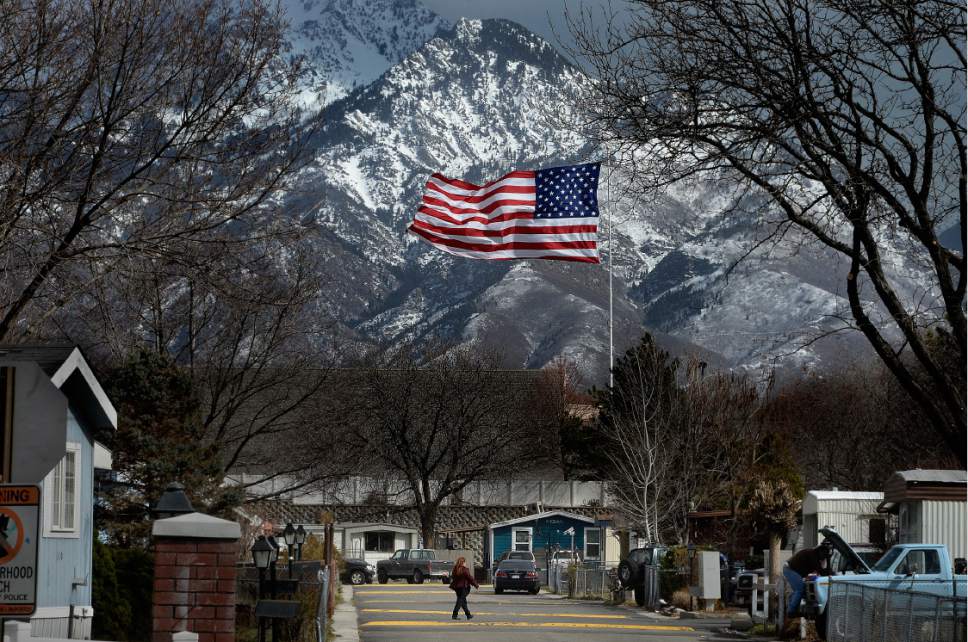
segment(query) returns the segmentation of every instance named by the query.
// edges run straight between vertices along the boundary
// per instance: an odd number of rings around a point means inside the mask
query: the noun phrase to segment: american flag
[[[460,256],[481,259],[551,259],[598,263],[597,240],[598,207],[597,194],[600,162],[528,171],[515,171],[482,186],[434,173],[429,179],[420,205],[409,230],[441,250]]]

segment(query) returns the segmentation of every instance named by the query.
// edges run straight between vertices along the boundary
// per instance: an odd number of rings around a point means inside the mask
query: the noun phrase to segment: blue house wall
[[[584,529],[594,527],[595,524],[561,515],[553,515],[547,517],[494,528],[493,533],[493,548],[489,562],[492,562],[503,553],[512,549],[512,533],[514,529],[523,528],[532,528],[532,552],[539,552],[557,544],[560,549],[569,549],[572,544],[572,537],[563,532],[572,526],[575,530],[574,545],[577,550],[584,552]]]
[[[66,607],[70,605],[90,606],[92,602],[91,587],[93,528],[93,484],[94,470],[92,438],[84,431],[73,413],[69,409],[67,424],[67,442],[80,444],[77,491],[79,495],[78,528],[77,536],[52,537],[42,536],[38,552],[38,590],[38,607]],[[45,512],[48,505],[42,500],[40,523],[42,534],[48,521]],[[49,478],[40,484],[43,499],[49,491],[45,486]],[[75,578],[86,580],[84,584],[72,588],[72,583]]]

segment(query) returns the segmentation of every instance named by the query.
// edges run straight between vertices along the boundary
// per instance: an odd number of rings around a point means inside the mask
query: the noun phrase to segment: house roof
[[[968,475],[965,470],[929,470],[915,469],[895,472],[885,483],[884,500],[878,508],[879,512],[896,512],[901,502],[930,500],[943,501],[967,501]]]
[[[596,521],[592,518],[563,511],[546,511],[500,522],[490,524],[487,528],[492,529],[522,523],[538,520],[553,516],[562,516],[574,520],[586,522],[594,525]]]
[[[810,515],[822,512],[851,512],[855,511],[866,512],[884,499],[884,493],[880,492],[854,491],[824,490],[809,490],[805,496],[802,507],[803,515]]]
[[[965,485],[968,481],[968,471],[961,470],[913,469],[914,470],[898,471],[894,475],[908,483],[914,482],[917,483],[956,484]]]
[[[50,377],[51,381],[68,399],[72,409],[88,426],[99,428],[108,426],[117,429],[117,412],[90,367],[79,348],[72,345],[46,345],[27,344],[23,345],[0,345],[0,360],[12,362],[34,362]]]
[[[354,522],[338,523],[334,523],[334,528],[338,529],[359,528],[363,527],[376,529],[389,530],[396,532],[418,533],[418,529],[409,527],[392,524],[384,522]]]

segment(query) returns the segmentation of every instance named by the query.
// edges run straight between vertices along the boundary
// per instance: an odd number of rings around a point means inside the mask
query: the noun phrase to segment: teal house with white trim
[[[117,413],[79,349],[73,346],[0,345],[0,416],[3,428],[3,443],[0,455],[3,483],[37,484],[42,492],[38,544],[36,609],[31,618],[31,634],[36,637],[90,639],[93,613],[92,598],[92,578],[94,519],[94,470],[111,468],[111,453],[94,440],[98,430],[117,428]]]
[[[600,520],[559,510],[541,512],[491,524],[487,527],[487,565],[491,566],[506,551],[526,551],[534,554],[539,567],[543,567],[547,552],[555,550],[569,550],[573,545],[585,562],[618,563],[618,541],[615,537],[608,521]],[[573,528],[574,536],[567,533]]]

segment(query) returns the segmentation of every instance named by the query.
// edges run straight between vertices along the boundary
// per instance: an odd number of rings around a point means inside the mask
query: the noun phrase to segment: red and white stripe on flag
[[[597,217],[536,217],[536,171],[515,171],[482,186],[433,173],[427,182],[422,200],[409,230],[437,248],[455,255],[478,259],[550,259],[598,263],[597,238]]]

